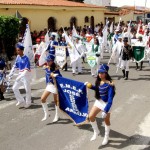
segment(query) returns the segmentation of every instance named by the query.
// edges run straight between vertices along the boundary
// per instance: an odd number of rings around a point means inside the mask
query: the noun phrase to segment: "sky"
[[[147,1],[146,5],[148,5],[146,6],[150,8],[150,0],[111,0],[111,5],[114,6],[118,6],[118,7],[126,5],[130,6],[134,6],[134,2],[136,6],[144,6],[145,8],[145,2]]]

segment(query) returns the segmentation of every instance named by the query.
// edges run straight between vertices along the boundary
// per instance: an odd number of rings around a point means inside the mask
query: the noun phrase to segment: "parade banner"
[[[136,62],[138,63],[142,61],[143,59],[144,61],[145,55],[145,47],[139,46],[133,46],[133,56]]]
[[[55,52],[56,60],[57,64],[61,67],[59,68],[63,68],[67,61],[66,58],[66,47],[64,46],[57,46],[55,48]]]
[[[96,58],[95,54],[91,53],[88,53],[87,56],[87,61],[90,67],[93,68],[96,64]]]
[[[88,114],[88,103],[87,94],[86,85],[83,83],[73,80],[57,76],[56,77],[56,83],[58,91],[59,102],[59,106],[61,110],[67,114],[75,123],[77,125],[81,124],[87,120]]]

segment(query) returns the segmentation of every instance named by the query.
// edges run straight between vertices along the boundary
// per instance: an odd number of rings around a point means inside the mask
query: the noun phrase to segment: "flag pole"
[[[135,0],[134,1],[134,7],[133,16],[133,20],[134,22],[135,12],[135,6],[136,8],[135,4]]]
[[[144,22],[146,25],[146,12],[147,0],[145,0],[145,4],[144,15]]]

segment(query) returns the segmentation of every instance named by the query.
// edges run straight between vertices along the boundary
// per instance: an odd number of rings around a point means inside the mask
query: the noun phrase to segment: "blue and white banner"
[[[64,112],[71,117],[71,118],[75,123],[76,124],[80,124],[86,121],[88,116],[88,103],[87,94],[86,85],[83,83],[69,79],[62,77],[58,77],[57,75],[56,80],[56,82],[58,90],[59,104],[60,109]]]

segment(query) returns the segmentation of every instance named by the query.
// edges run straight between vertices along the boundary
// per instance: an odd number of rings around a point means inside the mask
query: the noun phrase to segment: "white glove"
[[[86,85],[90,82],[85,82],[84,85]]]
[[[103,112],[102,113],[102,118],[105,119],[107,115],[107,113]]]
[[[57,74],[52,73],[52,75],[51,75],[53,78],[59,75]]]

